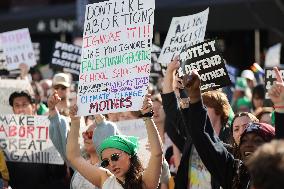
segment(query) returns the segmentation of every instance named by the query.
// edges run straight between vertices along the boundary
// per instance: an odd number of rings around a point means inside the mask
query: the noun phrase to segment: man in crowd
[[[62,168],[57,165],[53,165],[36,163],[12,162],[8,161],[7,164],[10,176],[10,180],[9,185],[14,189],[32,189],[47,188],[52,186],[52,188],[64,188],[62,183],[60,183],[60,179],[56,174],[60,168],[60,171]],[[31,94],[27,91],[16,91],[10,95],[9,99],[9,103],[13,110],[14,114],[32,115],[36,115],[36,107],[34,99]]]

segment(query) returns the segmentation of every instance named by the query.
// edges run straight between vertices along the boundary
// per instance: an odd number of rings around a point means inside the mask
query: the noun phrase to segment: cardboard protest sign
[[[201,79],[201,89],[203,92],[205,91],[217,89],[231,84],[231,82],[226,68],[224,62],[224,60],[218,50],[216,44],[216,40],[210,40],[193,46],[184,51],[182,51],[180,55],[181,67],[179,70],[179,74],[180,76],[186,73],[186,74],[195,69],[199,74]]]
[[[11,70],[18,69],[19,65],[19,64],[24,63],[30,66],[31,67],[35,65],[36,65],[36,61],[32,43],[31,40],[29,31],[27,28],[23,28],[25,29],[22,29],[6,32],[0,34],[0,45],[3,49],[3,53],[5,57],[6,63],[6,68],[7,70]]]
[[[209,12],[209,8],[207,8],[207,9],[199,13],[187,16],[177,17],[173,17],[171,23],[168,33],[166,38],[160,55],[158,61],[159,62],[163,64],[167,64],[171,62],[175,56],[180,54],[181,51],[186,49],[189,47],[201,42],[203,42],[205,34],[208,17]]]
[[[282,47],[281,43],[277,43],[279,44],[274,45],[268,49],[265,57],[265,61],[264,66],[267,67],[271,67],[278,66],[280,65],[281,53],[281,45]]]
[[[47,116],[40,116],[18,115],[8,114],[6,115],[0,115],[0,144],[5,154],[7,161],[11,161],[33,163],[59,164],[63,164],[64,163],[62,159],[49,138],[49,125],[50,123]]]
[[[13,113],[12,108],[9,104],[9,98],[12,93],[16,91],[21,91],[26,90],[30,92],[30,94],[33,94],[33,90],[29,82],[25,80],[15,80],[3,79],[1,80],[0,81],[0,114],[9,114]]]
[[[115,122],[117,126],[117,127],[121,133],[121,134],[129,136],[134,136],[138,137],[139,141],[138,157],[139,157],[142,162],[144,167],[146,167],[148,163],[150,156],[150,150],[149,152],[146,148],[147,142],[148,144],[148,139],[146,127],[144,121],[141,119],[136,119],[134,120],[130,120]]]
[[[276,76],[272,67],[270,68],[265,68],[265,92],[266,90],[265,97],[267,99],[269,99],[268,92],[268,91],[272,86],[273,84],[276,80]],[[282,77],[283,80],[284,78],[284,68],[279,68],[278,66],[278,69]]]
[[[142,107],[143,101],[143,97],[147,90],[149,79],[151,59],[151,49],[152,43],[155,0],[122,1],[118,0],[113,0],[87,5],[86,10],[83,38],[82,52],[77,101],[78,107],[78,115],[87,115],[101,113],[106,113],[138,110]]]
[[[56,40],[54,50],[52,54],[52,57],[50,67],[53,68],[57,69],[62,71],[64,68],[64,71],[70,73],[74,74],[79,75],[80,71],[81,55],[81,47],[71,44],[70,44],[57,41]]]

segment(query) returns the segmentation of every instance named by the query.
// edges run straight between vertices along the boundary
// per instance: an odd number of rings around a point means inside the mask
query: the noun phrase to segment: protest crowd
[[[129,1],[111,0],[87,5],[81,46],[61,41],[54,41],[54,49],[50,57],[50,63],[48,68],[49,76],[40,69],[40,63],[35,60],[28,28],[0,33],[0,47],[4,60],[1,64],[0,87],[1,102],[0,115],[0,189],[68,189],[251,189],[284,189],[284,70],[280,65],[268,68],[258,63],[252,63],[250,69],[240,70],[240,74],[231,74],[232,67],[224,60],[218,45],[218,39],[206,39],[206,23],[210,21],[209,8],[201,12],[187,16],[173,19],[163,46],[158,53],[153,51],[152,45],[155,0],[138,0],[133,3]],[[153,75],[155,65],[161,67],[160,72]],[[187,36],[194,34],[196,38]]]

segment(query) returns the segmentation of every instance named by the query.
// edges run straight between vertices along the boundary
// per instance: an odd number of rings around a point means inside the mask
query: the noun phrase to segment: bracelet
[[[275,110],[276,109],[284,109],[284,106],[273,106]]]
[[[152,118],[154,113],[152,109],[151,111],[144,114],[141,114],[139,117],[141,118],[148,117]]]

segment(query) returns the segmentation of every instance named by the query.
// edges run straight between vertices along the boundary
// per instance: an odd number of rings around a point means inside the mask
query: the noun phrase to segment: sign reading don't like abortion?
[[[87,5],[86,9],[82,51],[77,103],[78,105],[78,114],[83,115],[139,110],[142,106],[144,97],[149,83],[149,76],[150,72],[152,39],[153,34],[154,12],[155,4],[154,0],[136,0],[138,1],[128,0],[123,1],[117,0],[111,0]]]
[[[199,73],[201,80],[201,91],[205,91],[217,89],[231,84],[229,76],[225,66],[224,60],[219,52],[216,44],[216,40],[209,40],[211,41],[206,41],[193,46],[184,51],[180,55],[181,67],[179,70],[179,74],[180,76],[184,74],[190,73],[190,71],[195,70]]]

